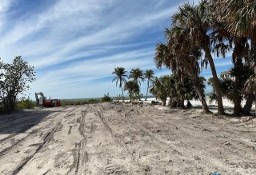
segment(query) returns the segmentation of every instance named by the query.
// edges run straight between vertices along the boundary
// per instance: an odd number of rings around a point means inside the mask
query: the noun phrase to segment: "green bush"
[[[111,102],[112,100],[112,98],[108,95],[110,94],[105,95],[104,93],[104,97],[101,98],[101,101],[104,102]]]
[[[21,100],[16,102],[17,108],[20,109],[33,109],[35,106],[35,102],[32,101],[29,97],[27,98],[23,97]]]

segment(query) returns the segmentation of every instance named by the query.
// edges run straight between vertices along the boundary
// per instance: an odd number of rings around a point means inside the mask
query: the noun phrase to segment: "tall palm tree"
[[[137,69],[132,69],[130,72],[129,78],[132,78],[140,87],[141,83],[140,81],[141,81],[145,80],[143,78],[143,71],[139,68],[135,68]]]
[[[224,23],[227,29],[235,40],[235,46],[233,54],[233,57],[236,56],[241,59],[236,58],[234,64],[234,68],[238,69],[242,64],[241,57],[245,59],[245,64],[249,64],[252,70],[256,68],[256,15],[255,11],[256,7],[256,2],[253,0],[208,0],[213,8],[214,15],[217,17],[218,21]],[[253,94],[247,94],[247,99],[246,104],[243,109],[244,114],[248,114],[252,105],[253,101]],[[243,46],[241,42],[247,41],[249,39],[250,41],[250,49],[245,48],[245,50],[249,50],[249,55],[248,53],[244,54],[241,50],[242,46]],[[244,85],[244,79],[239,79],[241,73],[236,77],[236,85],[240,85],[241,90]],[[234,110],[241,108],[238,104],[241,97],[238,96],[238,100],[236,100],[235,106]],[[240,46],[237,47],[237,43],[241,43]],[[241,72],[239,69],[238,72]]]
[[[186,4],[180,7],[177,13],[172,16],[172,22],[173,20],[172,26],[174,26],[178,27],[181,31],[182,32],[186,32],[189,34],[188,38],[191,46],[192,45],[193,45],[198,48],[203,50],[205,54],[205,59],[209,63],[213,77],[214,87],[216,93],[218,104],[218,114],[224,114],[224,110],[222,100],[222,94],[219,81],[216,70],[212,55],[211,54],[211,39],[209,35],[209,30],[211,26],[211,21],[209,17],[208,11],[208,7],[206,1],[202,1],[196,6],[190,4]]]
[[[122,97],[124,102],[124,94],[123,83],[127,82],[126,81],[126,78],[128,78],[127,71],[125,71],[125,68],[121,67],[116,67],[112,73],[114,76],[115,74],[114,80],[113,78],[112,82],[116,81],[116,86],[120,86],[118,87],[121,88],[122,92]]]
[[[194,44],[190,45],[189,38],[189,33],[188,33],[179,27],[175,26],[170,27],[172,28],[166,30],[166,36],[168,40],[167,45],[163,44],[158,44],[156,48],[156,52],[155,61],[157,67],[162,67],[163,65],[170,69],[178,75],[179,81],[176,85],[184,89],[185,77],[189,78],[192,82],[202,104],[202,106],[205,112],[208,113],[210,112],[207,104],[205,99],[205,95],[201,85],[202,84],[201,79],[199,75],[200,71],[199,61],[201,60],[201,54],[200,50],[193,45]],[[180,90],[180,94],[182,98],[182,95],[186,92],[181,92],[183,90]],[[183,100],[180,100],[182,104]],[[178,88],[176,88],[178,93]]]
[[[147,88],[145,101],[147,101],[148,89],[149,91],[150,81],[151,83],[154,77],[154,73],[153,70],[146,70],[144,74],[144,78],[147,79]]]
[[[236,36],[245,37],[249,37],[251,40],[253,55],[252,55],[255,59],[256,57],[255,53],[256,45],[256,15],[255,11],[256,7],[256,2],[253,0],[208,0],[211,4],[215,11],[218,11],[218,15],[216,17],[220,20],[226,23],[228,27],[228,31],[235,35]]]
[[[162,68],[160,67],[165,66],[171,70],[177,77],[177,83],[175,83],[176,88],[178,91],[178,85],[182,83],[182,77],[183,71],[181,67],[177,64],[176,55],[173,53],[168,45],[162,43],[158,43],[156,47],[156,53],[154,59],[155,63],[157,68]],[[174,100],[179,101],[179,103],[180,107],[184,107],[184,101],[182,93],[178,93],[181,94],[176,97],[180,99],[176,99]],[[169,33],[169,30],[167,29],[166,33]],[[169,41],[169,35],[167,35]],[[176,106],[175,104],[174,106]]]
[[[199,98],[202,104],[203,109],[206,113],[210,112],[207,104],[205,98],[204,89],[203,91],[204,86],[202,86],[203,82],[201,77],[199,76],[200,74],[200,68],[199,63],[202,59],[202,54],[199,48],[193,45],[194,44],[190,45],[189,36],[189,34],[185,31],[176,26],[174,26],[169,30],[168,35],[168,44],[169,48],[175,57],[176,63],[176,69],[179,69],[181,73],[182,71],[183,76],[188,78],[192,83],[196,92],[197,92]],[[182,81],[185,81],[184,77]]]

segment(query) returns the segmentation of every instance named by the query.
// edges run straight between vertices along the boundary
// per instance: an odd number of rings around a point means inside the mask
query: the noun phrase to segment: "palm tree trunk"
[[[184,100],[185,102],[183,95],[179,100],[179,107],[184,108],[185,108],[184,104]]]
[[[145,101],[147,101],[147,98],[149,86],[149,81],[148,79],[147,88]]]
[[[164,98],[162,99],[163,105],[164,106],[166,106],[166,100],[168,99]]]
[[[235,94],[234,101],[234,114],[235,116],[239,116],[241,114],[242,108],[241,104],[242,100],[242,94],[239,92],[241,91],[243,87],[242,83],[241,74],[237,73],[236,72],[235,79],[235,88],[238,92]],[[243,67],[242,59],[240,58],[233,58],[234,62],[234,67],[236,71],[237,72],[241,72],[242,74],[242,65]],[[234,50],[235,52],[235,49]]]
[[[252,59],[254,63],[254,66],[256,66],[256,27],[255,27],[252,34],[251,43],[251,53]]]
[[[234,100],[234,114],[235,116],[239,116],[240,115],[242,110],[241,103],[242,99],[242,95],[241,91],[242,91],[244,85],[243,80],[243,72],[242,74],[243,69],[243,65],[242,58],[240,53],[244,50],[244,46],[247,40],[247,38],[241,37],[234,39],[235,46],[232,57],[233,58],[235,75],[235,88],[237,92],[235,95]]]
[[[122,97],[124,103],[124,90],[122,86],[121,90],[122,88]]]
[[[242,64],[242,60],[240,59],[238,60],[236,60],[235,67],[236,73],[237,71],[235,78],[235,88],[237,91],[237,92],[234,98],[234,113],[232,113],[236,116],[239,116],[241,114],[242,108],[241,106],[242,96],[241,92],[243,87],[241,77],[242,79],[241,74],[238,73],[241,72]]]
[[[243,114],[245,115],[249,115],[250,114],[250,110],[251,110],[254,99],[254,97],[256,101],[256,96],[255,98],[253,94],[249,94],[251,95],[248,95],[246,102],[246,103],[243,108]]]
[[[252,44],[252,49],[251,49],[253,53],[254,68],[254,74],[256,74],[256,27],[254,27],[251,40]],[[255,93],[255,97],[254,95],[255,105],[255,117],[256,115],[256,90]]]
[[[216,93],[218,104],[218,113],[219,115],[223,115],[224,113],[224,111],[222,99],[222,94],[220,86],[220,84],[217,74],[214,62],[212,57],[211,54],[209,46],[208,47],[206,46],[204,50],[205,50],[205,52],[207,59],[208,59],[212,74],[213,78],[213,85]]]
[[[236,116],[240,116],[242,109],[241,104],[242,98],[239,94],[236,98],[235,96],[234,103],[234,110],[233,114]]]
[[[200,86],[199,85],[198,81],[194,81],[194,86],[197,93],[202,104],[202,106],[203,110],[207,113],[210,113],[210,111],[206,102],[204,93],[203,92]]]

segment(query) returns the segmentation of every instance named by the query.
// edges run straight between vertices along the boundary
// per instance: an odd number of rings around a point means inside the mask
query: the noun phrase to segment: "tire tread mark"
[[[48,132],[44,138],[44,139],[43,143],[40,144],[33,154],[26,158],[24,160],[13,172],[12,175],[18,174],[22,169],[29,161],[30,160],[36,155],[34,154],[37,154],[45,145],[49,143],[52,138],[54,133],[61,127],[61,122],[60,122],[49,132]]]
[[[12,149],[20,143],[26,139],[31,135],[42,129],[42,128],[45,126],[41,127],[37,129],[33,130],[33,132],[28,133],[25,137],[19,140],[13,144],[9,147],[5,148],[4,150],[0,151],[0,156],[2,156],[10,150]],[[53,114],[46,118],[54,118],[58,115],[59,115],[58,111],[56,114]],[[66,114],[65,116],[70,114],[71,113],[75,110],[75,108],[73,109]],[[12,136],[13,137],[17,135],[19,134],[15,134],[13,135]],[[7,138],[11,138],[12,137],[10,136]],[[45,119],[43,120],[41,121],[43,121],[47,120]],[[3,140],[8,140],[6,139],[5,139]]]

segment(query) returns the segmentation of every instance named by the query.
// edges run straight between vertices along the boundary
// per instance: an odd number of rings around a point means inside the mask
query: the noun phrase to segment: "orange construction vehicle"
[[[42,92],[38,92],[40,93],[35,93],[35,96],[37,105],[45,107],[50,107],[61,106],[61,104],[60,100],[56,99],[46,99],[46,98]],[[38,97],[39,96],[41,97]]]

